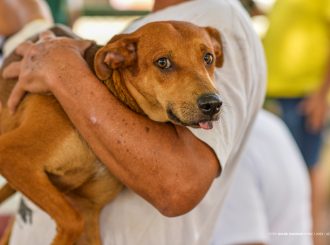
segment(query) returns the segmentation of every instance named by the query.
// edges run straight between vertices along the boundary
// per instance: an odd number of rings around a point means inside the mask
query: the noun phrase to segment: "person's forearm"
[[[81,63],[78,68],[76,63],[73,67],[65,67],[68,72],[65,77],[57,77],[50,86],[53,93],[60,102],[72,121],[103,163],[108,166],[112,173],[117,177],[127,186],[149,201],[164,214],[171,216],[181,214],[188,211],[198,203],[206,192],[213,180],[219,172],[219,164],[212,150],[198,139],[186,128],[173,126],[173,124],[157,123],[150,120],[129,110],[114,98],[102,83],[98,81],[90,71],[86,68],[86,64]]]
[[[324,80],[319,89],[319,93],[325,97],[326,98],[328,96],[330,88],[330,59],[329,57],[328,63],[326,68],[326,72],[325,75]]]
[[[15,33],[21,29],[24,25],[33,20],[40,19],[44,19],[48,21],[52,22],[52,17],[49,9],[46,3],[42,0],[0,0],[0,35],[9,36]]]
[[[7,36],[8,36],[16,32],[20,29],[20,20],[18,15],[14,15],[12,14],[15,10],[11,0],[0,0],[0,35]]]

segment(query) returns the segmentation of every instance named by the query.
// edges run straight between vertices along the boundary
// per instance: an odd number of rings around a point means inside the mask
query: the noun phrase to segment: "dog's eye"
[[[156,65],[160,68],[163,69],[167,69],[171,68],[172,64],[171,66],[171,61],[167,58],[165,57],[163,57],[161,58],[156,61]]]
[[[207,65],[211,65],[213,62],[214,58],[212,54],[210,53],[206,53],[204,57],[204,61]]]

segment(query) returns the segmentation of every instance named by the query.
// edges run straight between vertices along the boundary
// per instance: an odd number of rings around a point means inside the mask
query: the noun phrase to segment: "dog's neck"
[[[110,78],[102,82],[104,82],[104,83],[116,98],[126,105],[132,110],[140,114],[144,114],[144,113],[130,93],[127,88],[124,82],[123,78],[121,74],[118,70],[113,70]]]
[[[115,97],[118,99],[132,110],[140,114],[145,115],[143,111],[128,90],[126,86],[122,75],[120,71],[118,70],[113,70],[111,75],[110,78],[104,81],[103,82]],[[92,45],[91,47],[86,50],[84,57],[88,64],[90,68],[94,71],[94,57],[97,51],[97,50],[102,47],[97,45]]]

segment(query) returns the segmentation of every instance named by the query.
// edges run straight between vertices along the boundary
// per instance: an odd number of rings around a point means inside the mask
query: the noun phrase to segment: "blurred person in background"
[[[41,0],[27,0],[23,1],[9,0],[0,0],[0,36],[8,37],[14,34],[20,30],[24,25],[33,21],[46,21],[51,23],[53,22],[53,18],[50,11],[49,7],[45,1]]]
[[[32,21],[39,22],[47,22],[52,23],[53,19],[48,6],[47,3],[42,0],[28,0],[24,1],[8,0],[1,0],[0,3],[0,65],[1,65],[4,41],[9,37],[14,34],[22,28],[26,23],[30,23]],[[17,9],[22,9],[25,11],[17,11]]]
[[[8,0],[1,0],[0,3],[0,65],[2,64],[3,56],[3,50],[5,41],[11,36],[20,30],[25,24],[33,22],[36,24],[30,26],[32,27],[26,32],[32,31],[37,32],[44,30],[44,28],[39,29],[40,23],[47,23],[47,29],[53,21],[53,18],[49,7],[47,3],[43,0],[28,0],[24,1]],[[21,8],[24,11],[16,11]]]
[[[276,116],[266,111],[260,111],[256,120],[239,164],[234,174],[233,181],[228,191],[223,207],[220,212],[214,234],[213,245],[235,245],[239,244],[252,245],[312,245],[312,225],[310,205],[310,185],[308,172],[300,152],[286,125]]]
[[[264,44],[269,73],[267,93],[268,97],[277,101],[280,107],[282,118],[288,126],[302,153],[310,174],[312,190],[312,207],[314,227],[315,232],[322,232],[322,219],[325,201],[325,194],[324,177],[319,165],[322,142],[322,136],[329,109],[327,98],[330,87],[330,0],[319,0],[315,1],[305,0],[277,0],[269,16],[269,28],[264,39]],[[317,236],[314,244],[323,244],[317,240],[321,237]]]

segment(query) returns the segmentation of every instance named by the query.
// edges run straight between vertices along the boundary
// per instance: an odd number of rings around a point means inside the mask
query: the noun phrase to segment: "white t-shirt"
[[[224,66],[216,71],[216,85],[224,102],[222,115],[220,121],[214,124],[213,130],[190,129],[196,136],[211,146],[219,159],[222,169],[221,177],[215,179],[210,189],[200,204],[187,214],[179,217],[171,218],[164,217],[147,202],[130,190],[126,189],[111,203],[104,208],[101,216],[102,236],[104,245],[162,245],[175,244],[204,245],[210,243],[214,226],[233,172],[248,133],[257,113],[261,106],[264,98],[266,75],[264,57],[261,44],[251,25],[248,17],[238,2],[231,0],[194,0],[170,7],[147,16],[133,23],[126,31],[131,32],[146,23],[161,20],[177,20],[188,21],[201,26],[211,26],[216,28],[221,32],[224,51]],[[33,210],[33,224],[24,223],[19,215],[13,231],[13,237],[10,244],[15,245],[27,244],[42,245],[49,244],[55,233],[54,223],[50,222],[50,218],[39,209],[26,200],[26,204]]]
[[[224,245],[243,244],[257,242],[272,245],[312,245],[311,241],[310,192],[308,173],[300,153],[288,130],[281,120],[268,112],[260,112],[247,143],[247,147],[233,177],[233,182],[229,189],[223,206],[220,213],[215,231],[213,245]]]

